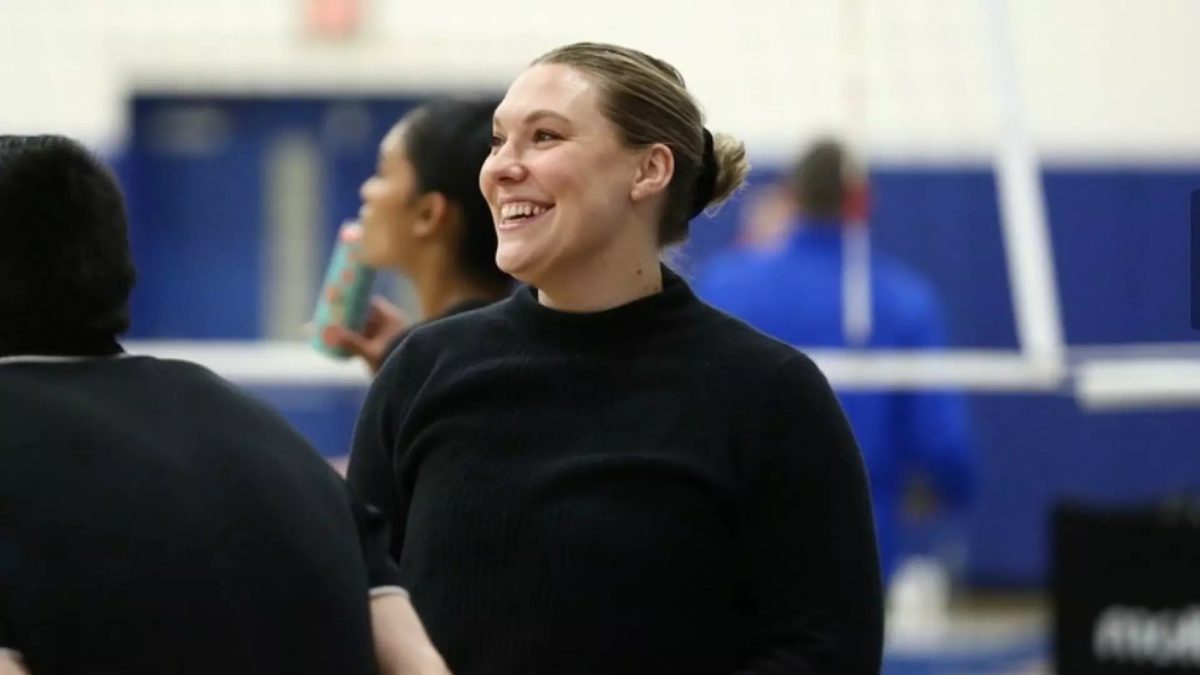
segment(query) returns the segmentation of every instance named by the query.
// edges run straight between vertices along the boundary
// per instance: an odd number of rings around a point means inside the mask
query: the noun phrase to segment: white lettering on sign
[[[1117,605],[1102,612],[1096,622],[1093,634],[1093,648],[1096,660],[1162,667],[1200,667],[1200,604],[1180,610],[1155,610]]]

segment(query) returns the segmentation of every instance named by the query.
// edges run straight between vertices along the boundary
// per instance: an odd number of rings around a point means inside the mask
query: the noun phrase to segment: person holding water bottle
[[[318,310],[316,338],[320,348],[337,356],[356,356],[363,359],[375,373],[411,326],[399,309],[381,297],[364,298],[370,288],[370,268],[390,268],[409,278],[414,286],[426,321],[486,306],[510,293],[511,279],[495,265],[496,236],[490,211],[478,188],[478,173],[488,151],[492,114],[499,101],[439,99],[418,107],[399,121],[381,142],[377,171],[361,187],[362,206],[358,223],[343,227],[339,235],[343,255],[357,256],[361,265],[339,265],[336,256],[331,267],[335,278],[349,270],[353,278],[328,280],[323,293],[345,293],[341,298],[325,298]],[[356,294],[363,316],[353,308]]]

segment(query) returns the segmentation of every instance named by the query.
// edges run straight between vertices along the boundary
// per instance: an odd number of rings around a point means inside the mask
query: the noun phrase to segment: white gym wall
[[[303,0],[0,0],[0,130],[11,133],[53,130],[75,135],[98,147],[119,143],[125,132],[125,103],[132,89],[407,90],[502,87],[522,64],[550,46],[584,38],[624,42],[663,56],[683,69],[708,111],[712,125],[744,136],[760,162],[786,153],[815,132],[837,128],[846,111],[838,77],[842,68],[843,4],[826,0],[746,0],[696,3],[690,0],[608,0],[601,2],[365,0],[361,33],[342,45],[306,38]],[[1042,156],[1054,160],[1195,158],[1200,151],[1200,88],[1193,87],[1200,64],[1200,4],[1192,0],[1017,0],[1009,4],[1015,65],[1020,78],[1030,131]],[[990,156],[998,111],[988,67],[984,12],[979,3],[956,0],[863,0],[867,75],[866,135],[873,158],[942,161]]]

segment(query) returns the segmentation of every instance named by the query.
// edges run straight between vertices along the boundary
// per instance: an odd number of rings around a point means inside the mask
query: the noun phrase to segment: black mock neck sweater
[[[882,640],[882,598],[868,492],[858,448],[826,380],[807,357],[699,301],[682,279],[664,268],[664,291],[611,310],[583,315],[556,311],[538,304],[535,289],[523,287],[506,301],[425,325],[411,333],[375,379],[356,430],[349,470],[350,485],[390,516],[401,577],[438,648],[456,675],[755,673],[877,674]]]

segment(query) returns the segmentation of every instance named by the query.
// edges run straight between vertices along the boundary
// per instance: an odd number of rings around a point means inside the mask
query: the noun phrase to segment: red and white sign
[[[332,39],[346,39],[353,35],[359,28],[362,20],[363,0],[306,0],[306,22],[309,32],[315,36]]]

